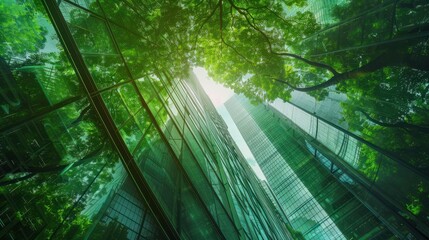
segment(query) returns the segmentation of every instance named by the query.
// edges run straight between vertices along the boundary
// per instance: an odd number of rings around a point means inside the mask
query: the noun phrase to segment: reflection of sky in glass
[[[268,124],[263,120],[257,123],[255,119],[262,117],[259,113],[255,113],[259,109],[247,109],[248,113],[241,112],[234,114],[233,110],[237,110],[245,104],[243,102],[229,105],[227,109],[237,117],[242,114],[249,114],[252,116],[246,116],[239,120],[235,117],[235,121],[244,122],[240,128],[256,156],[266,175],[268,183],[275,193],[278,200],[293,228],[305,233],[309,240],[313,237],[320,239],[345,239],[344,235],[331,217],[325,210],[302,180],[301,173],[295,171],[289,163],[289,158],[298,160],[299,158],[308,157],[294,142],[291,147],[291,151],[285,151],[286,155],[282,155],[279,151],[284,151],[279,146],[275,146],[274,141],[267,136],[274,130],[278,132],[279,128],[263,128],[263,124]],[[276,141],[286,141],[286,138],[276,138]],[[256,107],[265,112],[265,107],[261,106]],[[285,148],[288,145],[280,145]]]
[[[59,42],[54,29],[50,22],[45,18],[40,16],[38,19],[40,25],[46,30],[47,30],[47,34],[45,35],[46,41],[44,44],[44,48],[40,51],[46,53],[57,52],[59,51],[57,47],[59,43]]]
[[[287,102],[277,99],[271,106],[277,110],[299,127],[326,147],[356,169],[359,167],[360,147],[358,140],[333,127]],[[317,127],[317,133],[315,132]]]
[[[205,69],[199,67],[193,69],[193,71],[197,77],[200,82],[206,93],[209,97],[216,108],[218,112],[222,117],[228,127],[228,130],[239,149],[248,162],[251,166],[257,176],[261,179],[266,179],[262,172],[249,148],[243,138],[229,114],[224,105],[223,105],[234,93],[232,90],[212,81],[209,77]]]

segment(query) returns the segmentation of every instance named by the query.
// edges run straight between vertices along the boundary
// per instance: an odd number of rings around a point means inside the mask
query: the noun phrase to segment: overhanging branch
[[[399,121],[392,123],[384,122],[376,119],[370,116],[371,115],[361,109],[359,109],[358,112],[362,113],[368,120],[378,125],[383,127],[396,128],[400,128],[406,130],[416,130],[420,132],[427,133],[429,133],[429,127],[421,126],[408,123]]]
[[[234,4],[232,0],[228,0],[228,1],[234,9],[244,17],[249,26],[263,36],[264,39],[268,46],[269,50],[270,53],[276,55],[290,57],[298,60],[315,67],[320,68],[326,69],[334,75],[338,75],[339,74],[332,66],[322,63],[309,60],[296,54],[289,53],[285,52],[277,52],[273,50],[273,47],[270,39],[265,32],[260,29],[254,22],[254,19],[246,9],[241,8]],[[252,22],[249,18],[249,15],[252,19]]]
[[[276,78],[271,78],[274,80],[281,83],[285,84],[292,89],[298,91],[305,92],[309,92],[319,90],[321,90],[327,87],[332,86],[344,80],[343,75],[337,75],[320,84],[308,87],[299,87],[295,86],[288,82],[282,79]]]

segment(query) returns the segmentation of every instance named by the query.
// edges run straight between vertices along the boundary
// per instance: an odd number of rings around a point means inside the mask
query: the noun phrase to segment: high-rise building
[[[397,218],[390,229],[398,229],[405,225],[418,238],[428,238],[429,214],[428,175],[428,133],[427,102],[426,98],[420,105],[419,98],[428,96],[426,88],[429,77],[427,70],[408,64],[391,64],[390,59],[401,60],[416,56],[427,56],[428,14],[429,5],[427,1],[398,1],[335,0],[331,1],[309,1],[304,10],[314,13],[319,29],[299,43],[296,50],[308,59],[331,66],[342,74],[358,72],[364,67],[369,70],[340,84],[323,89],[323,94],[310,94],[294,91],[287,107],[276,104],[277,109],[308,135],[322,148],[327,148],[331,159],[337,159],[339,163],[345,162],[344,168],[350,168],[349,175],[364,186],[364,193],[353,188],[349,188],[364,204],[389,222]],[[301,87],[310,86],[312,82],[297,84]],[[315,146],[309,147],[311,151],[320,152]],[[388,210],[379,211],[383,203]],[[416,89],[425,88],[423,95]],[[376,200],[367,200],[367,195],[371,198]],[[393,57],[391,53],[399,53]]]
[[[401,238],[429,238],[428,155],[426,135],[414,129],[427,129],[424,116],[427,111],[427,73],[411,74],[414,70],[392,67],[376,77],[391,79],[401,75],[409,84],[376,84],[371,96],[350,91],[348,95],[327,89],[329,99],[338,102],[329,110],[307,98],[293,99],[286,110],[251,106],[244,100],[230,100],[229,110],[267,177],[269,186],[257,179],[229,135],[227,127],[190,71],[189,62],[197,62],[201,56],[190,53],[199,36],[189,36],[187,29],[200,31],[208,19],[222,13],[223,1],[207,3],[209,14],[206,21],[180,12],[198,9],[207,1],[185,2],[150,0],[0,0],[0,239],[279,239],[304,238],[314,239]],[[336,66],[347,57],[353,61],[339,69],[346,71],[393,53],[427,55],[427,10],[429,6],[425,1],[374,0],[313,0],[302,10],[295,6],[291,15],[306,9],[315,14],[315,32],[293,46],[300,55]],[[412,131],[394,130],[389,132],[394,144],[384,144],[385,127],[367,130],[378,122],[394,125],[398,112],[401,120],[418,120]],[[350,120],[359,120],[342,123],[346,104]],[[412,97],[402,97],[399,90],[410,93]],[[227,23],[220,18],[220,32]],[[366,129],[355,127],[363,121]],[[311,19],[313,15],[304,15],[302,20]],[[218,46],[224,50],[228,40]],[[199,29],[194,23],[203,23]]]
[[[289,239],[285,224],[279,220],[244,159],[235,148],[225,124],[193,75],[189,73],[181,77],[171,76],[169,69],[145,68],[142,55],[145,51],[139,41],[145,38],[132,30],[120,14],[114,14],[118,6],[114,1],[1,1],[0,6],[2,21],[17,22],[7,27],[17,40],[0,47],[1,80],[0,141],[0,239]],[[122,8],[130,19],[139,18],[139,8],[124,0]]]
[[[281,112],[267,104],[255,106],[242,96],[233,96],[225,105],[263,172],[280,206],[294,229],[302,233],[305,238],[332,239],[352,239],[371,238],[375,239],[406,238],[420,238],[427,234],[424,219],[416,218],[401,194],[411,195],[413,190],[408,188],[409,184],[424,184],[427,180],[416,172],[405,167],[361,142],[352,135],[331,124],[290,104]],[[376,168],[368,166],[369,160],[364,152],[369,152],[383,160],[383,164],[378,162]]]
[[[334,66],[341,61],[342,68],[339,72],[359,71],[363,66],[374,66],[357,78],[359,83],[371,81],[368,79],[377,79],[374,85],[370,87],[371,91],[363,84],[349,85],[345,89],[341,89],[341,84],[323,89],[325,93],[324,101],[317,101],[321,98],[310,99],[302,92],[292,94],[291,102],[308,111],[322,117],[332,123],[354,133],[363,139],[378,147],[391,157],[403,162],[427,175],[427,159],[429,146],[426,141],[419,140],[427,138],[427,129],[406,132],[401,134],[393,128],[395,123],[405,122],[419,126],[427,126],[427,118],[423,117],[422,122],[402,120],[405,118],[414,119],[427,114],[426,102],[421,105],[417,104],[420,95],[412,93],[422,86],[426,86],[429,77],[427,70],[408,64],[389,63],[389,59],[406,59],[412,56],[426,56],[427,40],[429,35],[427,14],[429,7],[428,1],[364,0],[328,0],[324,1],[311,1],[302,9],[313,13],[319,29],[299,43],[298,51],[305,55],[307,59]],[[384,141],[380,136],[397,135],[390,141]],[[407,86],[408,76],[412,83],[412,88]],[[381,64],[377,66],[372,64],[378,61],[379,58]],[[407,138],[413,139],[408,141],[400,141]],[[391,57],[389,53],[399,53]],[[394,84],[388,80],[395,80]],[[420,108],[424,113],[420,114]]]

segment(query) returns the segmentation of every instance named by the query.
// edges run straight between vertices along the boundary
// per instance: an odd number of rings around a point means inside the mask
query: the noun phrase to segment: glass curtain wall
[[[365,1],[359,0],[346,1],[334,0],[321,3],[310,3],[303,9],[315,13],[322,29],[301,42],[296,49],[311,60],[337,67],[340,73],[361,73],[333,87],[311,93],[312,97],[303,93],[293,93],[290,102],[335,124],[384,150],[388,156],[428,176],[428,144],[425,140],[428,136],[427,84],[429,76],[423,66],[427,55],[428,30],[429,18],[427,14],[429,7],[428,1],[412,0]],[[322,95],[325,100],[319,101]]]
[[[428,227],[428,189],[429,185],[428,158],[429,114],[427,93],[429,76],[426,68],[422,67],[427,61],[429,31],[428,2],[417,0],[399,0],[377,1],[354,0],[348,1],[336,0],[310,3],[303,9],[314,13],[321,29],[301,42],[295,49],[308,59],[334,67],[340,73],[350,73],[354,76],[333,86],[312,93],[293,92],[290,104],[282,106],[275,103],[274,106],[312,137],[317,139],[317,143],[333,153],[362,180],[369,189],[379,191],[380,195],[396,213],[425,236],[429,236]],[[315,152],[322,153],[321,147]]]
[[[427,218],[429,214],[428,210],[425,206],[429,200],[424,187],[429,183],[426,175],[422,172],[404,163],[391,158],[375,146],[359,137],[344,131],[328,121],[291,104],[274,104],[273,106],[281,113],[278,118],[288,119],[294,124],[296,129],[303,130],[308,137],[306,141],[306,147],[324,164],[326,168],[330,168],[333,173],[337,171],[330,166],[335,165],[326,156],[337,159],[348,168],[360,179],[360,183],[367,189],[378,192],[386,202],[390,202],[393,206],[394,211],[415,226],[421,231],[426,234]],[[357,194],[361,196],[364,202],[377,202],[366,197],[366,190],[356,188],[351,186]],[[401,224],[392,218],[385,217],[390,221],[399,229]],[[376,207],[379,215],[383,215],[383,211]]]
[[[398,201],[398,197],[405,196],[412,196],[409,188],[405,187],[411,182],[419,183],[426,180],[408,170],[397,168],[393,176],[383,168],[375,169],[375,173],[368,180],[358,172],[350,166],[367,165],[361,162],[369,161],[367,157],[361,157],[361,148],[367,148],[380,158],[387,159],[382,154],[324,122],[299,109],[286,109],[281,113],[266,105],[252,106],[245,98],[236,96],[226,103],[228,110],[254,155],[292,226],[303,234],[306,239],[316,236],[328,239],[337,238],[361,238],[368,237],[380,239],[412,237],[418,238],[423,237],[425,227],[424,222],[415,218],[409,208],[410,204]],[[392,177],[388,182],[391,186],[381,185],[381,178]],[[335,133],[340,133],[343,138],[335,140]],[[386,166],[397,166],[386,160]],[[320,124],[316,127],[317,119]],[[409,190],[408,194],[402,193]]]
[[[238,157],[224,124],[211,103],[187,67],[184,76],[172,76],[169,69],[160,69],[157,63],[146,60],[163,54],[163,49],[154,50],[153,41],[170,41],[160,36],[149,40],[146,33],[155,31],[155,26],[146,25],[147,12],[160,10],[157,1],[79,1],[29,1],[1,1],[0,10],[7,24],[2,30],[7,38],[0,48],[1,75],[0,196],[0,239],[168,239],[278,239],[287,237],[283,224],[269,214],[258,193],[259,186],[249,181],[242,159]],[[137,19],[141,20],[139,27],[131,28]]]
[[[2,19],[2,42],[0,52],[1,75],[0,162],[0,239],[79,239],[108,236],[115,238],[141,239],[166,238],[163,232],[155,223],[153,213],[149,211],[142,198],[128,178],[120,157],[105,131],[103,124],[86,94],[82,83],[61,44],[58,36],[41,1],[0,1],[0,8]],[[113,211],[125,212],[132,208],[133,215],[117,215]],[[118,197],[122,194],[130,195],[127,203]]]

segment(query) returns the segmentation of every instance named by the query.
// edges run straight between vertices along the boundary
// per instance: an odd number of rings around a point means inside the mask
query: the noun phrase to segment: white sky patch
[[[197,77],[204,89],[207,94],[216,108],[224,104],[234,93],[231,89],[227,88],[220,84],[216,83],[209,77],[207,72],[204,68],[198,67],[194,68],[193,67],[193,72]]]
[[[267,180],[266,179],[263,173],[255,159],[249,148],[231,117],[229,113],[224,105],[221,106],[217,108],[217,110],[220,115],[221,115],[228,127],[228,130],[231,135],[233,139],[236,143],[239,149],[247,161],[248,162],[259,179],[263,180]]]
[[[259,179],[263,180],[267,180],[266,179],[249,148],[238,129],[233,121],[224,104],[228,99],[234,95],[234,93],[231,89],[227,88],[220,84],[216,83],[208,76],[207,72],[204,68],[198,67],[193,69],[194,74],[196,75],[202,86],[204,90],[207,94],[216,108],[219,114],[221,115],[228,127],[228,131],[229,131],[233,139],[236,143],[239,149],[250,165]]]

